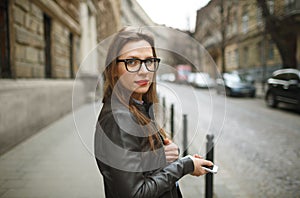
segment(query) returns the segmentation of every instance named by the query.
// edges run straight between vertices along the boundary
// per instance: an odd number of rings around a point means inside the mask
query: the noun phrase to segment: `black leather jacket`
[[[103,176],[104,182],[105,194],[107,198],[128,197],[147,197],[151,198],[162,197],[182,197],[176,182],[185,175],[193,172],[194,168],[192,159],[188,157],[182,158],[172,163],[167,164],[162,141],[155,141],[155,151],[151,150],[148,139],[148,135],[144,132],[147,126],[138,125],[132,113],[126,107],[116,100],[114,101],[108,100],[103,106],[97,122],[95,137],[95,155],[98,167]],[[135,105],[144,113],[148,114],[149,110],[149,105]],[[157,131],[152,132],[157,134]]]

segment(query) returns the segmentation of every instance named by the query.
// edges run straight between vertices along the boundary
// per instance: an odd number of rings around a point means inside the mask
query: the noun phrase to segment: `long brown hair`
[[[126,101],[126,91],[119,89],[115,89],[118,81],[117,70],[117,59],[120,55],[121,50],[128,42],[145,40],[150,44],[153,53],[153,57],[157,57],[156,51],[154,45],[154,40],[152,36],[148,33],[142,32],[144,31],[140,28],[127,27],[122,29],[116,34],[111,43],[109,48],[105,63],[106,67],[104,73],[105,82],[104,85],[104,93],[103,102],[105,102],[112,96],[113,92],[117,97],[118,100],[125,105],[136,118],[139,124],[143,125],[147,124],[147,125],[151,122],[150,118],[145,115],[130,101]],[[147,92],[143,95],[143,99],[145,103],[151,104],[158,103],[158,100],[156,88],[156,83],[154,79],[153,81]],[[155,149],[154,139],[159,140],[159,134],[154,132],[154,135],[148,135],[148,139],[152,149]],[[164,137],[166,137],[166,132],[162,129],[157,129],[156,126],[152,126],[148,127],[148,130],[159,130],[160,134]],[[156,73],[154,73],[154,78],[155,80]],[[148,134],[153,134],[153,132],[149,132]]]

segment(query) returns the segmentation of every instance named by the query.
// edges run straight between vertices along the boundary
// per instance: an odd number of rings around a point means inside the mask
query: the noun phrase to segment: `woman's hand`
[[[170,140],[166,138],[164,141],[164,148],[167,162],[170,163],[178,159],[179,157],[179,149],[177,145]]]
[[[200,176],[205,174],[208,173],[207,171],[202,168],[202,166],[211,166],[214,164],[211,161],[203,159],[204,158],[197,154],[195,154],[195,155],[191,157],[193,161],[194,165],[194,172],[191,174],[195,176]]]

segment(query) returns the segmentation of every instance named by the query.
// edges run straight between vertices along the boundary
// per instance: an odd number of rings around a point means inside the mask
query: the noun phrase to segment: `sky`
[[[178,29],[194,31],[196,20],[196,11],[207,4],[210,0],[136,0],[142,7],[148,15],[155,23],[160,24],[164,24],[169,27],[178,28]]]

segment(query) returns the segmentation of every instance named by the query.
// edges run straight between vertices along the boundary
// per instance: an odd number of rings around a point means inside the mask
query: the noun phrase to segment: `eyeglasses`
[[[117,62],[124,62],[125,64],[126,70],[129,72],[133,72],[131,73],[138,72],[140,70],[143,63],[145,64],[147,70],[151,72],[153,72],[157,71],[159,65],[160,59],[158,58],[148,58],[144,60],[143,60],[136,58],[133,58],[129,59],[117,59]]]

